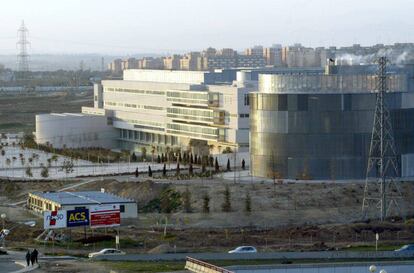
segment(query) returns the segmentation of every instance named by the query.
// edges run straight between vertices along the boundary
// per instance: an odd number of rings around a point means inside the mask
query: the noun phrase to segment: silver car
[[[232,250],[228,251],[228,253],[257,253],[257,249],[255,247],[251,246],[240,246]]]
[[[90,253],[88,255],[89,258],[92,258],[100,256],[104,256],[121,255],[125,255],[125,252],[116,249],[110,248],[105,248],[107,249],[102,249],[102,250],[98,252]]]

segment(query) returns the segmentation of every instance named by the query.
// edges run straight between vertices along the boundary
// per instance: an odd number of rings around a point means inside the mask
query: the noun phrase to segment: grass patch
[[[102,262],[97,262],[102,265],[107,269],[111,269],[117,271],[117,270],[124,273],[141,272],[152,273],[161,272],[165,272],[180,271],[184,270],[185,263],[184,261],[180,262],[113,262],[106,261]]]
[[[22,123],[3,123],[1,124],[0,125],[0,130],[10,129],[14,129],[19,128],[27,126],[26,125]]]
[[[362,245],[360,246],[352,246],[348,248],[341,249],[341,250],[350,251],[374,251],[376,250],[375,245]],[[378,245],[378,251],[393,251],[402,247],[404,245]]]

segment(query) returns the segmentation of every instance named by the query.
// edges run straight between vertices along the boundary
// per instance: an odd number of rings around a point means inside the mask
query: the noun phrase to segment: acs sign
[[[67,227],[71,227],[88,226],[89,224],[89,210],[87,209],[77,209],[75,210],[68,210],[67,213]]]

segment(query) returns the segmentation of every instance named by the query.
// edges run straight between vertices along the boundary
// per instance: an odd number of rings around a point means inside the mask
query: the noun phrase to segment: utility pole
[[[18,40],[16,44],[18,49],[17,60],[17,68],[18,74],[17,78],[23,83],[25,89],[26,87],[27,89],[27,82],[29,79],[29,56],[28,51],[27,49],[30,44],[30,43],[27,39],[28,30],[25,25],[23,20],[18,30]]]
[[[379,210],[379,217],[383,222],[389,214],[391,206],[394,206],[400,211],[397,200],[403,197],[396,181],[395,180],[398,176],[398,170],[397,159],[391,121],[390,113],[385,104],[385,98],[387,91],[387,78],[386,71],[387,59],[381,56],[378,61],[377,84],[376,103],[375,108],[374,119],[366,175],[366,179],[362,209],[364,217],[366,217],[370,209]]]

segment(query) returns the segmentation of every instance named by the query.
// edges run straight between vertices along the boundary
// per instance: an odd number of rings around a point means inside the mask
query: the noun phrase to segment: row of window
[[[138,131],[124,129],[120,129],[120,138],[122,139],[136,141],[150,143],[155,143],[167,145],[174,145],[178,144],[178,138],[174,136],[167,135],[161,134]]]
[[[205,117],[213,117],[213,110],[207,109],[199,109],[189,108],[185,108],[181,107],[183,108],[167,108],[167,113],[177,114],[182,115],[194,116]]]
[[[139,109],[154,110],[161,111],[165,109],[163,107],[147,105],[141,105],[128,103],[114,102],[110,101],[106,101],[104,102],[105,106],[113,106],[130,108]]]
[[[110,92],[123,92],[132,93],[143,94],[160,95],[165,95],[165,91],[146,90],[133,89],[123,88],[111,88],[107,87],[106,86],[105,91]]]
[[[207,101],[209,97],[209,94],[206,92],[190,92],[186,91],[182,92],[176,91],[168,91],[167,93],[167,97],[170,98],[185,98],[197,100],[205,100]]]
[[[208,139],[216,140],[218,136],[219,130],[216,128],[203,127],[199,126],[195,126],[183,124],[174,123],[171,123],[167,124],[167,133],[182,135],[184,136],[197,138]]]
[[[119,118],[115,118],[116,121],[128,122],[129,123],[140,125],[149,126],[164,127],[164,124],[162,123],[150,121],[142,120],[124,119]]]

